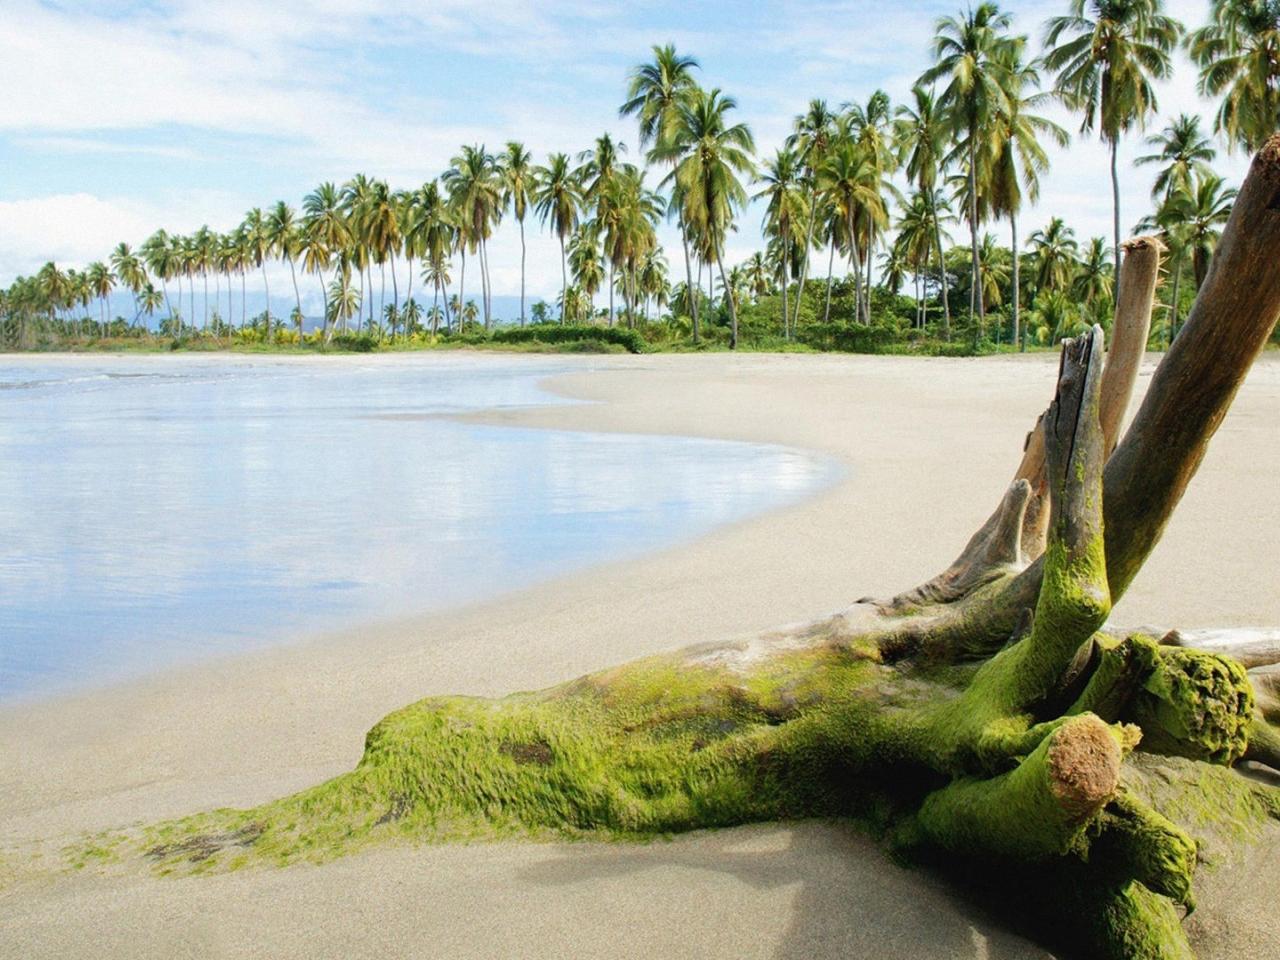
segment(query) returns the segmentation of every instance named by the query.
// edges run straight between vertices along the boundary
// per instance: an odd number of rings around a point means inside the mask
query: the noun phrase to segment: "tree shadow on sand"
[[[771,891],[789,905],[785,928],[759,927],[759,918],[736,912],[759,900],[751,892],[722,894],[724,884],[714,884],[716,892],[708,894],[707,910],[726,903],[735,910],[714,921],[718,924],[753,927],[763,942],[774,937],[777,943],[760,942],[755,955],[781,960],[846,960],[851,957],[875,957],[881,960],[1040,960],[1054,955],[1005,929],[981,908],[964,901],[930,872],[906,869],[891,862],[880,847],[847,826],[812,822],[777,826],[756,826],[685,836],[644,845],[592,845],[561,848],[554,857],[522,869],[521,880],[540,887],[574,886],[637,878],[650,870],[676,870],[724,875],[754,891]],[[700,896],[696,883],[689,888],[689,897]],[[689,942],[690,955],[698,954],[697,944]]]

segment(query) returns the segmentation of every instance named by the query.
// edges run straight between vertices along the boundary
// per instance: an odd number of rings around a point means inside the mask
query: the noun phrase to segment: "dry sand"
[[[87,694],[0,709],[0,900],[0,957],[524,957],[1021,958],[1047,955],[958,901],[933,880],[892,866],[873,844],[840,827],[814,824],[750,827],[641,846],[500,844],[372,850],[332,864],[180,880],[149,876],[51,875],[30,869],[21,851],[83,831],[275,797],[347,769],[359,758],[364,732],[385,713],[419,697],[447,692],[490,695],[543,686],[631,657],[816,616],[866,594],[889,594],[943,568],[993,507],[1017,461],[1024,434],[1052,393],[1057,361],[1050,356],[965,360],[811,356],[714,355],[581,359],[581,371],[554,379],[551,389],[598,403],[517,411],[481,418],[516,425],[697,435],[787,444],[828,454],[847,466],[842,482],[800,504],[735,524],[687,545],[546,584],[466,610],[304,641]],[[1117,622],[1188,627],[1280,624],[1280,506],[1274,483],[1280,472],[1280,357],[1256,365],[1163,541],[1114,615]],[[1268,919],[1241,909],[1229,937],[1211,936],[1204,955],[1231,955],[1233,943],[1279,944]]]

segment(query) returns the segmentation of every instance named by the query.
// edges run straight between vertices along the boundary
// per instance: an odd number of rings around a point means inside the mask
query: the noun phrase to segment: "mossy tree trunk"
[[[1112,346],[1105,363],[1100,327],[1064,344],[1056,395],[1028,438],[1020,464],[996,511],[946,572],[894,599],[860,601],[832,617],[733,643],[700,647],[642,660],[546,690],[499,699],[433,698],[397,711],[371,730],[358,768],[317,787],[252,810],[218,812],[148,829],[144,847],[165,868],[194,863],[199,871],[251,859],[323,858],[381,838],[583,833],[637,836],[763,820],[818,816],[854,817],[896,846],[1015,906],[1042,937],[1090,958],[1189,958],[1179,910],[1191,910],[1196,863],[1234,819],[1280,815],[1280,790],[1230,769],[1245,758],[1280,769],[1280,644],[1276,635],[1215,637],[1215,651],[1193,650],[1194,636],[1116,633],[1105,621],[1158,539],[1240,384],[1280,314],[1280,140],[1278,136],[1256,157],[1190,319],[1157,372],[1127,434],[1119,434],[1147,339],[1161,248],[1153,239],[1128,243]]]

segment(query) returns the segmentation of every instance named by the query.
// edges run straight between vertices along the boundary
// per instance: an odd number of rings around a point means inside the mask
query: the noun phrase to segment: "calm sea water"
[[[529,430],[465,424],[446,417],[463,411],[564,402],[537,388],[537,381],[566,367],[554,361],[443,357],[306,362],[184,355],[175,357],[0,359],[0,700],[39,695],[360,622],[446,608],[602,562],[640,554],[804,495],[834,478],[833,465],[790,449],[719,441]]]

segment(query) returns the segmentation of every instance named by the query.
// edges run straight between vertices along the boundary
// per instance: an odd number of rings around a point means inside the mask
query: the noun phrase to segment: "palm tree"
[[[107,299],[115,285],[115,278],[110,269],[100,260],[89,265],[86,271],[86,276],[89,287],[93,294],[99,301],[99,309],[101,321],[102,335],[106,337],[108,324],[107,313]]]
[[[748,196],[740,178],[753,176],[754,141],[746,123],[730,123],[726,115],[737,107],[736,100],[716,90],[693,96],[680,108],[680,117],[674,136],[683,157],[670,176],[675,194],[683,205],[685,223],[699,243],[699,253],[706,262],[714,262],[719,271],[722,285],[728,290],[723,261],[725,237],[732,228],[736,211],[747,203]],[[734,298],[730,294],[731,348],[736,348],[738,340],[738,315]]]
[[[502,204],[514,213],[519,226],[521,249],[521,267],[520,326],[525,325],[526,249],[524,223],[533,183],[533,170],[532,157],[522,144],[516,141],[508,141],[499,161],[502,189]]]
[[[615,142],[610,134],[606,133],[597,138],[594,149],[581,152],[578,158],[582,165],[578,175],[583,187],[584,208],[594,208],[594,227],[597,232],[610,234],[616,240],[621,214],[613,188],[619,169],[618,155],[626,152],[625,143]],[[619,263],[618,257],[612,253],[608,256],[609,268],[609,326],[613,325],[615,315],[613,295],[614,291],[614,272]],[[607,251],[617,245],[606,242]]]
[[[1002,81],[1006,57],[1002,53],[1011,41],[1003,33],[1010,25],[1010,17],[1000,11],[995,3],[984,2],[960,16],[940,18],[937,22],[933,51],[936,62],[922,77],[922,83],[931,84],[945,77],[947,85],[939,97],[938,105],[952,133],[963,137],[961,145],[967,153],[968,211],[971,245],[970,316],[981,316],[984,312],[980,283],[981,257],[979,246],[979,187],[978,183],[979,149],[984,146],[982,136],[999,110],[1006,108]]]
[[[135,301],[147,282],[146,270],[142,262],[127,243],[122,242],[115,247],[109,257],[111,268],[119,282],[134,295]]]
[[[345,332],[350,318],[359,314],[361,307],[361,298],[359,292],[352,286],[351,279],[350,262],[345,262],[340,265],[330,286],[327,300],[329,308],[333,313],[331,321],[326,321],[335,329],[340,321]]]
[[[383,288],[381,307],[385,311],[385,265],[390,261],[393,286],[393,305],[398,315],[399,306],[398,283],[395,267],[395,257],[401,248],[402,238],[400,227],[401,221],[398,198],[384,180],[373,180],[371,184],[361,220],[365,239],[373,259],[382,268]]]
[[[638,284],[644,299],[644,321],[648,323],[648,307],[651,300],[655,303],[659,311],[669,302],[668,267],[660,249],[655,246],[645,256],[640,266]]]
[[[843,140],[835,145],[817,174],[817,182],[824,198],[843,224],[842,233],[849,250],[850,274],[855,284],[855,316],[869,323],[869,314],[862,303],[863,296],[859,270],[861,259],[858,224],[859,217],[871,218],[880,223],[887,223],[887,213],[880,192],[880,173],[873,160],[861,146],[849,140]]]
[[[459,231],[459,242],[478,255],[480,265],[485,329],[489,328],[491,320],[489,283],[487,261],[487,241],[502,208],[502,185],[494,157],[481,145],[463,147],[462,153],[452,158],[450,167],[440,178],[447,188]]]
[[[1139,157],[1134,161],[1138,165],[1160,164],[1152,189],[1152,198],[1158,200],[1179,189],[1189,189],[1195,172],[1210,172],[1210,165],[1216,156],[1216,151],[1199,129],[1200,117],[1182,113],[1160,133],[1146,138],[1147,145],[1158,149],[1155,153]]]
[[[590,223],[592,229],[603,239],[605,255],[610,265],[610,287],[617,287],[624,297],[629,328],[635,325],[635,304],[638,297],[638,273],[645,258],[657,245],[656,228],[665,211],[665,203],[660,195],[644,186],[645,174],[634,165],[623,164],[614,171],[597,204],[598,214]],[[610,302],[610,324],[614,323],[612,292]],[[621,270],[621,275],[613,281],[614,270]]]
[[[188,285],[189,302],[192,329],[196,329],[194,299],[194,278],[198,258],[193,238],[174,235],[172,241],[179,277],[179,300],[181,300],[181,278],[186,277]]]
[[[269,338],[271,331],[270,298],[266,266],[271,254],[272,248],[268,223],[260,208],[255,207],[248,212],[242,226],[249,251],[252,265],[261,268],[264,285],[266,334]]]
[[[681,158],[669,146],[673,139],[681,107],[697,88],[692,72],[700,67],[696,58],[679,55],[673,45],[652,47],[653,61],[634,67],[629,79],[627,97],[619,112],[620,117],[636,116],[639,126],[640,148],[650,147],[649,162],[666,163],[673,168]],[[683,243],[687,286],[693,287],[691,258],[683,209],[674,202],[668,209],[676,215]],[[698,318],[696,301],[692,301],[693,336],[696,343],[698,337]]]
[[[161,280],[164,297],[170,316],[175,315],[168,293],[167,282],[176,275],[176,268],[171,241],[165,230],[161,229],[151,235],[143,244],[141,248],[142,258],[151,274]]]
[[[302,198],[302,270],[315,275],[320,283],[320,295],[324,301],[324,342],[328,343],[333,334],[330,324],[329,286],[325,281],[324,272],[330,268],[335,252],[342,250],[350,241],[350,232],[342,212],[342,202],[336,186],[326,181]]]
[[[253,243],[247,231],[242,223],[234,229],[231,235],[232,255],[235,270],[241,281],[241,301],[242,305],[240,326],[242,330],[248,325],[247,306],[247,273],[254,264],[253,255]]]
[[[587,226],[582,226],[575,231],[569,245],[568,259],[576,287],[586,298],[589,313],[594,311],[593,298],[605,280],[605,275],[599,245],[599,236],[595,230]],[[612,312],[609,322],[612,326]]]
[[[368,302],[367,316],[370,329],[373,323],[372,275],[371,270],[372,257],[368,232],[368,216],[374,184],[365,174],[356,174],[341,187],[342,208],[348,224],[348,240],[346,253],[359,278],[361,303]]]
[[[165,295],[155,289],[152,284],[147,282],[137,300],[142,311],[150,318],[166,301]]]
[[[191,267],[194,273],[199,274],[202,280],[204,316],[202,327],[208,329],[209,319],[208,274],[214,264],[216,248],[216,236],[206,225],[202,226],[191,239],[192,253]]]
[[[896,111],[895,136],[899,152],[899,165],[904,166],[907,177],[932,204],[938,199],[937,182],[942,170],[948,131],[932,90],[917,84],[912,91],[913,104],[900,106]],[[950,340],[950,316],[948,282],[943,250],[939,211],[936,205],[932,211],[932,220],[936,229],[935,242],[941,285],[945,339]]]
[[[417,332],[420,327],[422,316],[422,310],[415,298],[409,297],[401,314],[404,323],[406,339]]]
[[[816,192],[817,188],[817,171],[824,163],[835,136],[836,116],[830,110],[825,100],[812,99],[805,114],[795,117],[793,132],[786,141],[786,148],[796,150],[804,172],[804,178],[808,186],[808,213],[805,244],[803,250],[800,280],[794,317],[791,324],[793,330],[800,313],[808,270],[817,216]]]
[[[1113,230],[1117,296],[1119,288],[1121,225],[1117,155],[1120,138],[1134,126],[1145,127],[1146,118],[1158,110],[1154,82],[1168,78],[1172,72],[1171,50],[1179,43],[1184,29],[1176,20],[1163,14],[1163,0],[1071,0],[1069,15],[1052,18],[1047,25],[1044,45],[1051,48],[1044,59],[1048,69],[1057,73],[1056,90],[1067,105],[1083,114],[1081,132],[1097,130],[1110,151],[1113,201]]]
[[[423,282],[433,284],[433,304],[438,303],[441,297],[445,298],[446,323],[450,323],[448,308],[447,287],[449,280],[448,262],[456,241],[452,216],[436,181],[429,181],[415,192],[413,202],[414,215],[411,219],[404,239],[406,251],[414,251],[424,262],[422,276]],[[523,243],[523,223],[521,225]]]
[[[894,247],[900,247],[903,256],[917,278],[917,285],[920,289],[917,294],[917,326],[924,328],[926,317],[923,286],[919,281],[920,276],[927,267],[935,247],[940,247],[945,233],[940,221],[944,219],[951,220],[949,204],[933,190],[929,193],[922,191],[913,194],[904,206],[898,226],[899,233]],[[945,285],[945,265],[941,265],[942,284]]]
[[[880,197],[879,208],[884,208],[883,196],[886,192],[896,196],[897,192],[890,179],[897,166],[897,158],[892,139],[892,106],[888,96],[883,90],[876,90],[865,105],[845,104],[841,125],[872,163],[877,172],[877,192]],[[888,228],[887,216],[871,216],[864,208],[864,215],[858,219],[867,241],[862,246],[865,268],[863,306],[868,323],[870,318],[871,266],[879,232]]]
[[[295,294],[295,309],[300,316],[302,311],[294,258],[304,249],[299,231],[295,211],[282,200],[275,204],[267,218],[266,230],[271,252],[285,259],[289,266]],[[299,333],[301,337],[302,329],[299,323]]]
[[[1093,236],[1080,259],[1076,274],[1071,283],[1071,292],[1074,298],[1093,314],[1099,303],[1108,303],[1112,300],[1114,279],[1109,261],[1106,238]]]
[[[1280,5],[1273,0],[1213,0],[1211,22],[1190,36],[1189,48],[1192,58],[1201,68],[1199,89],[1204,96],[1225,97],[1216,119],[1215,130],[1226,135],[1231,144],[1241,146],[1250,153],[1259,149],[1271,133],[1280,128]]]
[[[449,310],[449,300],[447,292],[448,283],[451,279],[448,268],[448,264],[444,259],[430,258],[425,261],[422,270],[422,282],[432,284],[433,290],[433,306],[429,314],[433,319],[433,335],[439,329],[434,319],[439,312],[441,302],[443,302],[443,316],[447,329],[451,327],[452,319]]]
[[[1185,227],[1187,245],[1192,255],[1193,271],[1197,291],[1206,277],[1213,252],[1221,233],[1221,228],[1228,221],[1237,192],[1234,188],[1224,189],[1224,178],[1212,173],[1199,173],[1190,189],[1176,194],[1176,208]]]
[[[744,284],[754,300],[768,293],[771,285],[769,268],[765,261],[764,254],[757,250],[748,260],[744,266]]]
[[[1034,232],[1029,239],[1036,267],[1035,279],[1038,296],[1041,291],[1055,292],[1066,290],[1076,270],[1078,246],[1073,229],[1067,226],[1061,218],[1053,217],[1046,228]]]
[[[562,266],[562,288],[561,303],[565,302],[568,289],[566,239],[577,225],[582,197],[581,186],[566,154],[555,153],[550,156],[546,166],[537,168],[534,172],[534,187],[532,196],[535,202],[535,211],[544,224],[550,223],[560,242]],[[560,322],[566,321],[562,309]]]
[[[765,186],[755,197],[767,201],[764,229],[766,235],[777,239],[781,243],[783,262],[790,262],[792,249],[808,221],[808,200],[802,187],[800,163],[797,153],[789,148],[781,148],[776,151],[774,158],[766,162],[756,182]],[[784,276],[782,284],[782,332],[785,339],[790,336],[790,316],[788,306],[789,277]]]
[[[980,249],[982,268],[980,275],[984,301],[998,307],[1003,303],[1003,290],[1009,285],[1011,272],[1007,251],[998,246],[995,236],[987,232],[984,236]],[[975,330],[975,342],[980,332]]]
[[[226,315],[227,331],[229,335],[234,326],[234,311],[232,281],[232,275],[241,270],[240,249],[235,232],[220,236],[217,261],[219,271],[225,274],[227,280],[228,310]]]
[[[1049,167],[1048,157],[1040,141],[1041,136],[1047,137],[1060,146],[1065,146],[1069,139],[1067,132],[1057,124],[1032,112],[1050,99],[1048,94],[1025,92],[1039,86],[1040,79],[1036,64],[1026,64],[1021,57],[1026,39],[1020,37],[1006,45],[1001,52],[1003,103],[996,111],[990,177],[993,214],[1006,216],[1010,221],[1012,261],[1011,295],[1013,343],[1025,349],[1020,328],[1020,246],[1018,241],[1017,222],[1024,196],[1034,204],[1039,195],[1040,177]]]

